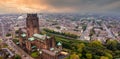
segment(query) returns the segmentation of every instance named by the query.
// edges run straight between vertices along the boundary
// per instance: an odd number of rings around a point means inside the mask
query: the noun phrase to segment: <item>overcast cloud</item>
[[[81,13],[88,12],[95,12],[102,13],[106,12],[109,13],[107,12],[119,13],[120,11],[120,0],[1,0],[0,3],[0,13],[22,13],[37,12],[81,12],[79,13],[83,12]]]

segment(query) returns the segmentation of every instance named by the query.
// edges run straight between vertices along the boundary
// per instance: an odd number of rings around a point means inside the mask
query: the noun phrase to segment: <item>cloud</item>
[[[119,9],[120,5],[120,0],[1,0],[0,3],[0,13],[22,13],[37,12],[120,12],[120,7]]]

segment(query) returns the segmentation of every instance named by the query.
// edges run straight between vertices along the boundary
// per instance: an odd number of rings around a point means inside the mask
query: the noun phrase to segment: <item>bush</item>
[[[19,40],[17,39],[13,39],[14,44],[15,43],[19,42]]]
[[[72,38],[77,38],[78,36],[74,34],[67,33],[63,33],[62,31],[62,33],[54,31],[55,30],[51,30],[46,28],[42,30],[47,31],[45,32],[50,33],[60,35]]]
[[[109,59],[109,58],[105,56],[101,56],[100,59]]]
[[[8,37],[12,35],[9,33],[6,34],[7,38]]]
[[[92,54],[88,53],[86,55],[87,59],[92,59]]]
[[[17,55],[15,55],[15,59],[21,59],[21,55],[20,57],[17,53]]]
[[[31,55],[34,59],[35,58],[39,56],[39,53],[37,52],[32,52]]]

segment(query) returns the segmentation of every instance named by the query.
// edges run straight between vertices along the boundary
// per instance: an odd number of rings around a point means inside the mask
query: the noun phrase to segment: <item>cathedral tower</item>
[[[31,39],[35,39],[31,36],[33,36],[33,34],[40,33],[39,30],[39,17],[38,19],[37,14],[27,14],[26,22],[27,32],[27,38]],[[26,47],[30,52],[31,50],[31,43],[28,39],[28,41],[26,41]]]
[[[27,30],[28,35],[27,33],[28,37],[32,37],[34,35],[32,34],[39,33],[39,21],[37,15],[38,14],[27,14],[26,22]]]

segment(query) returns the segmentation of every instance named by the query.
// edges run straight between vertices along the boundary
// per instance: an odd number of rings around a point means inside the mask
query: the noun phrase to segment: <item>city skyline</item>
[[[120,1],[118,0],[49,0],[51,1],[47,0],[33,0],[35,1],[31,0],[4,0],[0,1],[0,14],[4,14],[15,13],[45,13],[43,12],[48,13],[88,13],[86,12],[95,13],[118,13],[120,12],[120,8],[119,4],[120,6]]]

